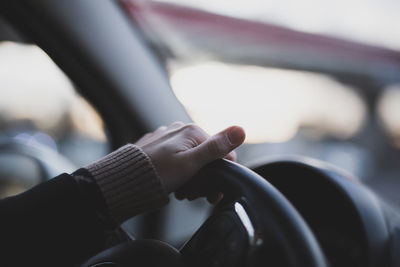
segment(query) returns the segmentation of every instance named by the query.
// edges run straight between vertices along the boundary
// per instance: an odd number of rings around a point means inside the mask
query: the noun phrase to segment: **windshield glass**
[[[348,171],[388,195],[391,187],[399,186],[397,177],[400,170],[400,36],[397,32],[399,21],[400,2],[387,0],[327,1],[275,1],[255,0],[219,1],[187,0],[139,1],[132,0],[120,2],[134,22],[140,28],[147,42],[164,67],[170,79],[172,89],[195,122],[212,134],[231,124],[239,124],[247,130],[246,144],[238,150],[239,161],[247,165],[266,157],[288,155],[303,155],[327,161]],[[400,207],[400,199],[391,197],[391,201],[397,202]]]
[[[76,91],[72,83],[43,50],[33,44],[28,44],[6,41],[1,41],[0,46],[0,169],[0,199],[9,196],[17,194],[51,177],[61,172],[72,172],[79,166],[83,166],[104,155],[109,149],[102,119],[95,109]],[[52,170],[51,174],[48,170]]]

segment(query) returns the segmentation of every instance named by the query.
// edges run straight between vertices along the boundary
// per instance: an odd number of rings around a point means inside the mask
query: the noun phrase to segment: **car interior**
[[[76,266],[236,266],[365,267],[400,266],[400,179],[400,41],[394,31],[399,4],[388,1],[369,1],[362,6],[357,1],[317,4],[312,1],[240,1],[235,4],[230,1],[150,0],[57,1],[43,0],[17,0],[0,2],[0,95],[0,189],[0,198],[14,195],[64,172],[70,172],[103,156],[126,143],[133,143],[144,134],[177,121],[197,124],[212,134],[232,124],[242,125],[247,133],[246,143],[237,150],[238,161],[218,160],[201,169],[201,174],[212,178],[209,186],[224,194],[223,200],[213,207],[203,199],[178,201],[171,195],[169,205],[159,210],[137,216],[127,221],[120,227],[130,240],[112,246]],[[360,12],[359,20],[352,19],[344,10]],[[362,20],[375,21],[374,27],[366,25]],[[336,23],[328,24],[330,18]]]

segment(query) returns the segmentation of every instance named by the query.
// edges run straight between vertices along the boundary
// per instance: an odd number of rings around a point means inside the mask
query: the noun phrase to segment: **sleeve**
[[[63,174],[53,179],[39,185],[19,195],[0,200],[0,246],[1,252],[0,261],[2,266],[70,266],[74,263],[84,260],[88,255],[92,255],[105,247],[104,227],[95,212],[80,191],[76,181],[73,177],[67,174]]]
[[[98,161],[86,167],[89,172],[99,187],[106,203],[107,209],[111,218],[116,224],[120,224],[127,219],[142,212],[161,207],[169,201],[168,196],[156,171],[149,157],[137,146],[131,144],[127,144]]]
[[[63,174],[47,182],[41,184],[19,195],[0,200],[0,248],[2,252],[0,259],[1,265],[8,266],[71,266],[106,248],[106,231],[112,228],[138,213],[159,207],[168,202],[168,197],[150,159],[139,147],[129,144],[98,161],[72,174]]]

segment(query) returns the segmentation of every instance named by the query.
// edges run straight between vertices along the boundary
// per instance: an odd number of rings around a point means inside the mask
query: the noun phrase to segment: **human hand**
[[[178,190],[192,178],[200,168],[210,162],[219,158],[226,158],[231,160],[235,160],[236,156],[233,150],[244,142],[245,136],[244,130],[240,127],[236,126],[232,126],[211,137],[195,124],[185,124],[180,122],[176,122],[167,127],[163,126],[159,127],[156,131],[145,135],[134,144],[138,146],[150,157],[156,169],[165,188],[168,193],[174,192]],[[207,196],[211,202],[215,202],[221,196],[214,192],[210,192]],[[180,191],[180,198],[187,197],[184,192]],[[191,191],[191,196],[194,196]]]

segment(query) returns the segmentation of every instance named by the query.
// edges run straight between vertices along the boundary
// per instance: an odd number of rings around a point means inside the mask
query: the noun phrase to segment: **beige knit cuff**
[[[89,171],[100,188],[107,205],[110,214],[113,220],[119,224],[139,213],[160,207],[168,202],[168,196],[164,189],[153,165],[149,157],[138,147],[132,144],[128,144],[113,152],[96,162],[84,167]]]

